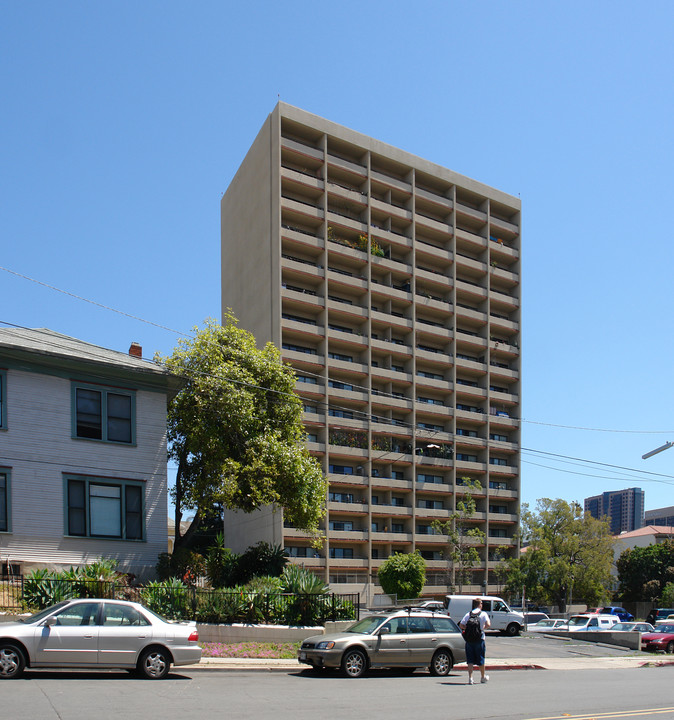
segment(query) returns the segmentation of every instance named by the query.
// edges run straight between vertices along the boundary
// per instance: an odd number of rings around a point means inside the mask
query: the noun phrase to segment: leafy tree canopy
[[[620,586],[619,587],[621,598],[626,601],[652,601],[660,597],[667,583],[674,581],[674,540],[667,539],[662,543],[628,549],[621,553],[616,564]]]
[[[271,343],[258,350],[253,335],[238,327],[236,318],[229,312],[223,326],[209,319],[204,329],[195,328],[193,339],[181,340],[171,356],[155,358],[183,380],[182,387],[170,403],[168,411],[169,453],[178,466],[173,498],[175,506],[176,549],[185,544],[214,505],[248,512],[272,504],[283,508],[285,518],[299,528],[316,532],[324,510],[327,485],[319,464],[304,447],[305,431],[301,421],[302,403],[294,392],[295,376],[292,368],[282,363],[278,349]],[[194,511],[194,520],[184,536],[180,532],[180,521],[187,510]]]
[[[553,603],[564,609],[569,598],[580,599],[592,605],[599,604],[609,598],[613,557],[613,541],[607,522],[598,520],[584,513],[577,503],[568,504],[565,500],[544,498],[538,500],[535,513],[524,504],[521,518],[523,542],[527,547],[518,559],[511,560],[507,591],[514,596],[519,596],[525,586],[527,596],[546,603]]]
[[[386,559],[379,568],[378,575],[381,586],[385,593],[389,595],[395,595],[399,598],[410,599],[419,597],[425,584],[425,562],[419,552],[409,554],[395,553]]]

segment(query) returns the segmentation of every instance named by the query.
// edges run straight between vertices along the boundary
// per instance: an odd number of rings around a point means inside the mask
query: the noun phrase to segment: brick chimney
[[[139,358],[142,358],[143,354],[142,353],[142,346],[136,342],[132,342],[128,351],[129,355]]]

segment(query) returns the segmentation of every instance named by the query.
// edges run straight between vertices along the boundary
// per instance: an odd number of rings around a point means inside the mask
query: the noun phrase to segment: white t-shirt
[[[479,611],[479,619],[481,631],[481,639],[484,640],[485,638],[485,632],[484,634],[485,627],[489,622],[489,618],[488,614],[484,611]],[[471,614],[476,611],[472,610],[470,612],[466,613],[460,623],[460,627],[464,628]]]

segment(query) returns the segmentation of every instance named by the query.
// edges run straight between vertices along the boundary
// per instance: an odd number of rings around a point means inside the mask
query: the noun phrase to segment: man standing
[[[486,612],[482,611],[482,600],[476,597],[472,602],[472,610],[464,616],[459,625],[462,631],[465,642],[466,658],[468,670],[468,685],[474,684],[472,675],[475,664],[479,667],[481,675],[481,683],[487,683],[490,677],[485,674],[485,637],[484,630],[490,628],[490,619]]]

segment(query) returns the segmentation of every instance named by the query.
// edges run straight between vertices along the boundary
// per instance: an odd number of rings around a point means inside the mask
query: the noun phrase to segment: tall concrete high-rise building
[[[222,309],[232,308],[244,327],[254,333],[259,344],[272,340],[297,372],[296,390],[303,400],[308,449],[318,458],[329,480],[324,547],[316,552],[305,532],[284,525],[280,511],[227,517],[227,543],[239,550],[261,539],[284,545],[293,560],[316,572],[340,592],[378,593],[377,568],[391,553],[419,551],[427,562],[426,594],[442,594],[454,580],[446,557],[447,537],[434,531],[433,521],[449,519],[464,494],[465,477],[480,482],[476,510],[470,522],[484,532],[486,540],[477,544],[481,559],[461,588],[467,592],[496,588],[499,559],[516,555],[520,491],[520,200],[428,161],[281,102],[264,123],[222,200]]]
[[[639,529],[644,525],[644,490],[635,487],[617,491],[608,491],[596,496],[589,497],[584,500],[584,510],[596,518],[608,517],[611,531],[614,535]]]

